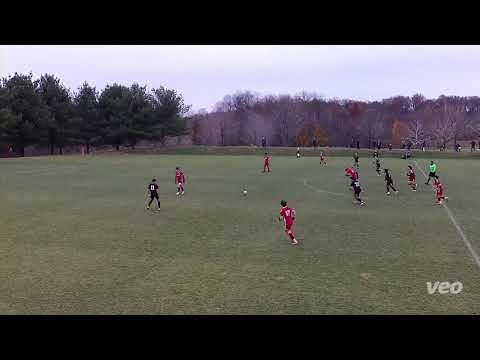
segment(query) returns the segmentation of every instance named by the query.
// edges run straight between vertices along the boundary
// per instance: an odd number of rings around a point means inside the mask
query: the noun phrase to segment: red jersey
[[[322,153],[320,156],[321,161],[322,160],[324,160],[324,156]]]
[[[435,185],[436,187],[436,191],[437,195],[442,195],[443,193],[443,188],[442,184],[438,181],[438,183],[437,181]]]
[[[358,180],[359,176],[357,171],[352,168],[348,168],[346,172],[350,177],[353,181]]]
[[[280,208],[280,215],[281,217],[282,215],[285,226],[289,226],[293,225],[295,218],[295,209],[293,209],[287,206]]]
[[[270,160],[270,156],[265,156],[264,159],[264,165],[269,165]]]
[[[176,170],[175,179],[175,183],[185,183],[185,176],[182,170]]]
[[[416,176],[414,171],[413,170],[409,170],[407,174],[409,181],[415,182],[414,181],[416,180]]]

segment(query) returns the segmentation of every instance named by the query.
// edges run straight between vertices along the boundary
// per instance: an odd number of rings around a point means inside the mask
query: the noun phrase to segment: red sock
[[[293,241],[295,238],[294,234],[292,233],[294,232],[289,232],[288,234],[291,240]]]

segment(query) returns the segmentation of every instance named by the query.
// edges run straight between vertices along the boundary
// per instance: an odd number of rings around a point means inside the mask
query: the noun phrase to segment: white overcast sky
[[[225,95],[241,90],[249,90],[263,94],[293,94],[303,91],[314,92],[327,98],[346,98],[360,100],[378,100],[397,95],[412,95],[419,92],[430,98],[446,95],[480,95],[480,46],[363,46],[359,45],[325,46],[249,46],[245,45],[223,46],[184,45],[172,46],[64,46],[0,46],[0,77],[16,72],[27,73],[32,71],[36,78],[44,73],[52,73],[61,78],[66,86],[75,91],[85,80],[100,89],[115,82],[127,85],[136,82],[149,88],[163,86],[180,91],[188,104],[192,104],[195,111],[203,108],[210,110]]]

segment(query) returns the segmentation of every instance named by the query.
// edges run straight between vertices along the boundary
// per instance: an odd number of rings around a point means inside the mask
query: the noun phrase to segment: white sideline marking
[[[452,213],[444,201],[442,204],[448,216],[452,222],[460,236],[470,252],[473,258],[479,268],[480,268],[480,258],[472,246],[470,242],[459,225],[458,224]],[[416,166],[420,171],[422,173],[426,180],[428,180],[428,178],[425,172],[421,169],[416,161],[417,160],[413,160]]]
[[[318,189],[309,184],[308,183],[306,179],[304,179],[304,185],[309,188],[319,193],[325,193],[337,196],[345,197],[349,198],[351,197],[344,194],[332,192],[320,189]],[[362,197],[366,199],[368,198],[364,197]]]

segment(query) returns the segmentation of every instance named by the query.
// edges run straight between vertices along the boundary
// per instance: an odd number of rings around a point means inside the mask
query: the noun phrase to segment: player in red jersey
[[[185,175],[183,171],[178,167],[176,167],[175,179],[175,183],[177,186],[177,191],[176,195],[178,196],[180,195],[184,195],[185,191],[184,190],[185,179]]]
[[[349,167],[345,169],[346,174],[344,175],[350,177],[351,181],[351,182],[350,186],[352,191],[354,190],[354,182],[358,180],[359,179],[359,175],[357,171],[353,168],[351,167]]]
[[[265,173],[265,171],[267,168],[269,173],[270,171],[270,164],[271,156],[268,155],[268,153],[265,153],[264,160],[263,172]]]
[[[409,185],[412,189],[412,191],[417,191],[416,176],[412,166],[410,164],[408,167],[407,178],[408,176],[408,183]]]
[[[439,178],[438,174],[435,178],[435,182],[434,184],[436,192],[437,204],[441,205],[442,204],[442,200],[448,200],[448,197],[444,195],[444,191],[443,186],[439,179]]]
[[[280,216],[279,218],[280,222],[283,219],[285,230],[285,231],[288,235],[290,238],[293,245],[298,245],[298,243],[292,230],[292,227],[294,223],[295,217],[295,209],[291,208],[287,206],[287,202],[283,199],[281,202]]]
[[[320,164],[323,165],[327,165],[327,164],[324,153],[323,154],[323,150],[320,154]]]

